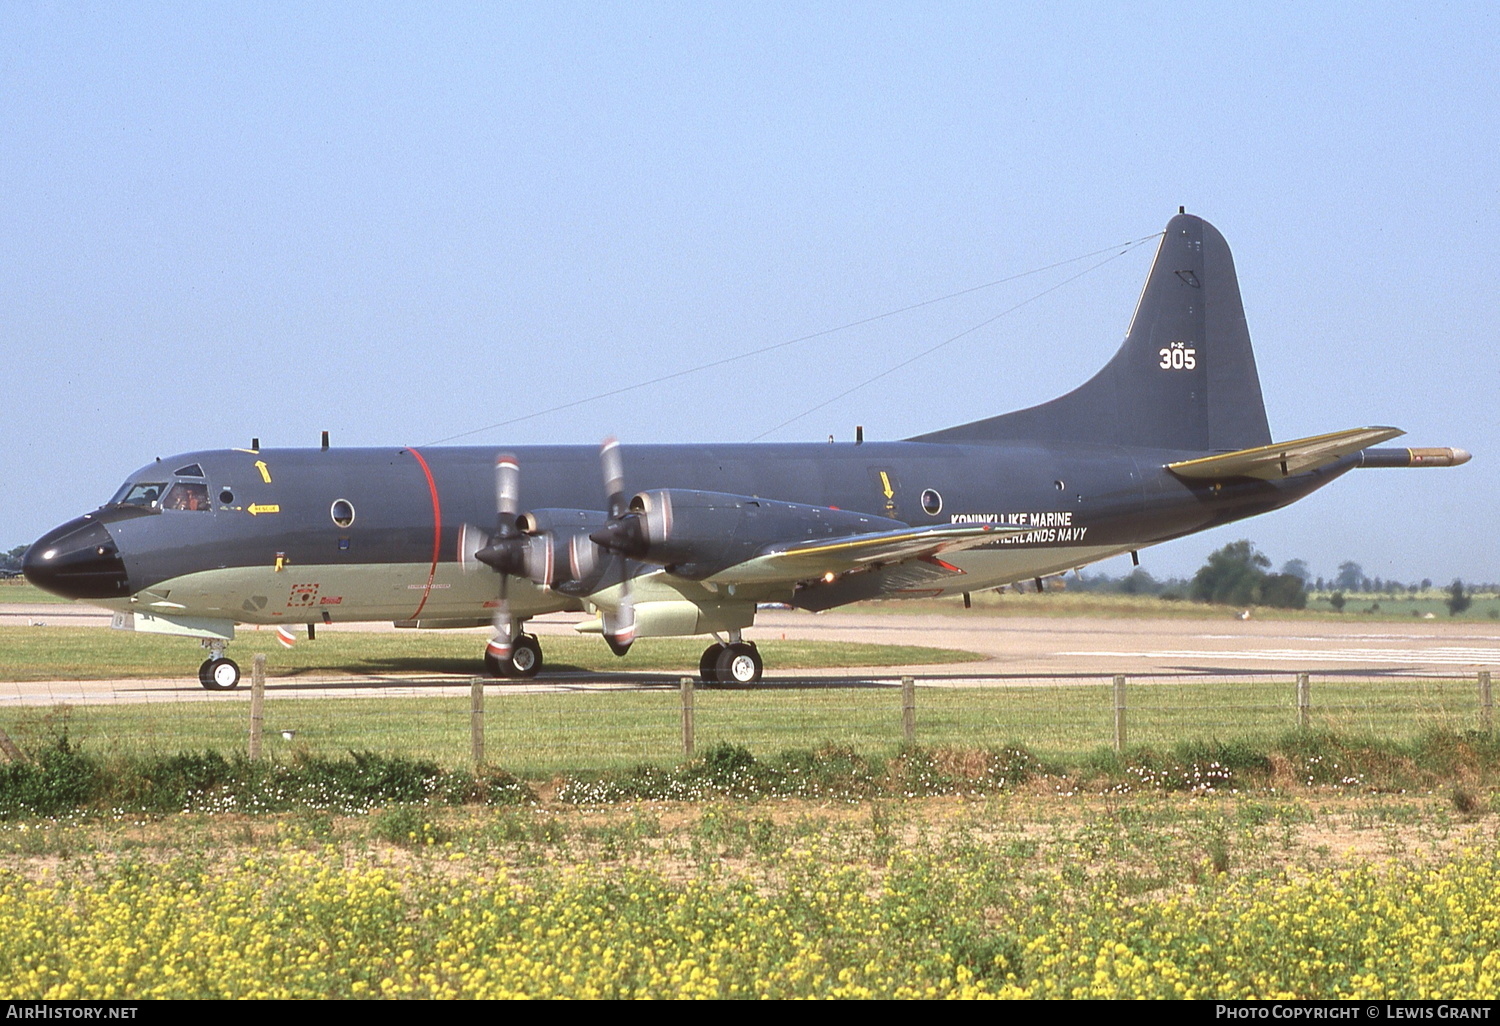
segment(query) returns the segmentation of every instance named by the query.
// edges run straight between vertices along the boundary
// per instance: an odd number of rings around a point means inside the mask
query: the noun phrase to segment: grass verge
[[[675,685],[627,690],[582,686],[571,690],[539,692],[497,681],[486,689],[484,728],[488,758],[532,780],[571,771],[615,769],[647,762],[671,766],[682,759],[682,702]],[[268,683],[263,723],[266,753],[279,761],[365,750],[457,767],[469,759],[472,721],[468,694],[420,696],[381,694],[382,683],[362,681],[306,683],[293,676]],[[1046,760],[1068,758],[1112,744],[1114,725],[1111,685],[1108,680],[1065,680],[1031,683],[998,681],[979,687],[919,687],[916,692],[916,741],[927,746],[980,749],[1020,743]],[[853,686],[813,682],[742,689],[697,688],[693,699],[697,747],[731,742],[762,753],[827,744],[865,751],[891,750],[903,740],[901,689],[891,685]],[[249,725],[248,690],[210,695],[191,685],[123,692],[115,704],[0,707],[0,727],[22,744],[41,744],[63,732],[93,751],[125,757],[192,751],[245,752]],[[1228,681],[1144,680],[1127,685],[1127,741],[1132,744],[1166,749],[1185,737],[1264,746],[1297,726],[1296,681],[1256,678]],[[1460,734],[1483,725],[1473,680],[1411,680],[1312,684],[1311,731],[1407,741],[1434,730]]]
[[[520,775],[497,768],[444,769],[434,762],[362,752],[329,757],[299,753],[290,759],[254,761],[211,751],[129,756],[94,753],[60,735],[22,760],[0,767],[0,819],[21,819],[79,813],[112,815],[187,811],[263,813],[294,809],[362,811],[389,803],[448,805],[475,803],[522,804],[535,801],[539,788],[564,805],[593,805],[640,801],[698,801],[716,799],[818,798],[844,800],[906,799],[932,795],[987,795],[1036,784],[1055,791],[1121,795],[1143,792],[1229,793],[1317,788],[1383,792],[1450,789],[1455,810],[1470,816],[1485,806],[1480,793],[1500,782],[1500,741],[1490,734],[1429,731],[1407,743],[1300,731],[1263,745],[1192,740],[1163,748],[1099,749],[1047,761],[1021,745],[975,748],[906,745],[873,753],[834,743],[758,757],[742,745],[722,742],[676,764],[642,763],[617,769],[563,772],[529,787]]]
[[[0,626],[0,681],[113,679],[192,676],[203,654],[191,639],[94,628]],[[426,673],[471,676],[479,672],[484,639],[472,633],[412,632],[389,634],[324,629],[313,643],[303,640],[290,650],[279,647],[270,633],[240,632],[239,655],[253,646],[266,652],[268,677],[291,677],[344,672],[374,674]],[[543,643],[548,672],[583,671],[695,671],[706,641],[694,638],[642,639],[623,657],[615,657],[596,638],[548,636]],[[855,666],[926,665],[983,660],[983,655],[954,649],[854,643],[768,640],[758,644],[767,662],[779,668],[796,669]],[[248,670],[248,656],[240,660]]]

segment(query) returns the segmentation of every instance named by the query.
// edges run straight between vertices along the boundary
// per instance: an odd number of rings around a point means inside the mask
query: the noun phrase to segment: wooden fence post
[[[1307,730],[1310,725],[1310,676],[1306,672],[1297,674],[1297,725],[1300,730]]]
[[[1493,702],[1491,686],[1491,674],[1489,670],[1480,670],[1478,674],[1478,681],[1480,712],[1481,729],[1487,733],[1492,732],[1493,728]]]
[[[681,677],[680,682],[682,734],[683,753],[687,757],[692,757],[694,753],[694,736],[695,732],[694,715],[694,685],[692,677]]]
[[[914,744],[916,735],[916,702],[914,676],[902,676],[901,681],[903,738],[907,744]]]
[[[250,714],[248,753],[249,761],[259,761],[262,753],[263,720],[266,656],[262,653],[256,653],[252,661]]]
[[[0,752],[3,752],[7,759],[12,762],[26,764],[31,761],[2,728],[0,730]]]
[[[484,706],[484,679],[476,677],[471,683],[471,714],[470,718],[471,736],[471,760],[474,770],[477,774],[485,765]]]
[[[1127,678],[1123,675],[1116,675],[1113,679],[1114,733],[1114,747],[1117,752],[1123,752],[1127,742],[1126,711],[1125,682]]]

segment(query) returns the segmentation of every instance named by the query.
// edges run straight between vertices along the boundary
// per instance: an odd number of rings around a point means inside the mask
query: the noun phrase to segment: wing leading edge
[[[797,583],[867,568],[877,564],[890,564],[937,557],[944,553],[964,550],[993,542],[1006,535],[1023,532],[1028,528],[986,524],[937,525],[770,546],[759,555],[706,578],[709,583],[724,584]]]

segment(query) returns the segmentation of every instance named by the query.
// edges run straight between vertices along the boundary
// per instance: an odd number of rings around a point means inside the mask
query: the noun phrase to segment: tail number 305
[[[1159,368],[1169,370],[1193,370],[1196,366],[1196,349],[1189,346],[1184,342],[1175,341],[1160,349],[1158,355],[1160,359]]]

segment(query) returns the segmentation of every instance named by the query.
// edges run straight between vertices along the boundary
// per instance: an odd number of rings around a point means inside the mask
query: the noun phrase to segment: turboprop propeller
[[[486,647],[487,655],[502,664],[512,660],[516,627],[509,603],[509,583],[512,576],[524,575],[526,571],[526,538],[517,525],[519,506],[519,465],[513,455],[503,453],[496,460],[496,497],[497,517],[496,528],[487,545],[472,553],[475,559],[493,568],[500,575],[499,594],[494,616],[495,634]]]
[[[599,607],[605,641],[617,655],[624,655],[634,641],[636,624],[627,558],[644,551],[645,539],[639,514],[628,511],[619,441],[610,437],[601,446],[600,457],[605,487],[607,511],[603,514],[582,510],[536,510],[520,513],[520,467],[511,454],[501,454],[496,461],[496,525],[491,535],[465,524],[459,539],[459,557],[464,566],[486,565],[501,576],[494,611],[494,636],[486,646],[486,658],[501,675],[526,675],[531,659],[539,659],[539,649],[520,633],[511,602],[512,577],[525,578],[534,585],[590,598]],[[559,559],[558,544],[566,539],[566,563]],[[618,597],[602,595],[612,583],[618,585]],[[525,661],[528,667],[512,666]]]
[[[614,611],[600,610],[605,641],[615,654],[623,656],[634,641],[636,629],[635,614],[626,556],[643,551],[645,538],[639,516],[628,512],[624,483],[623,462],[618,439],[610,437],[601,444],[600,457],[607,498],[608,519],[605,526],[588,535],[591,542],[617,558],[620,581],[620,599]]]

